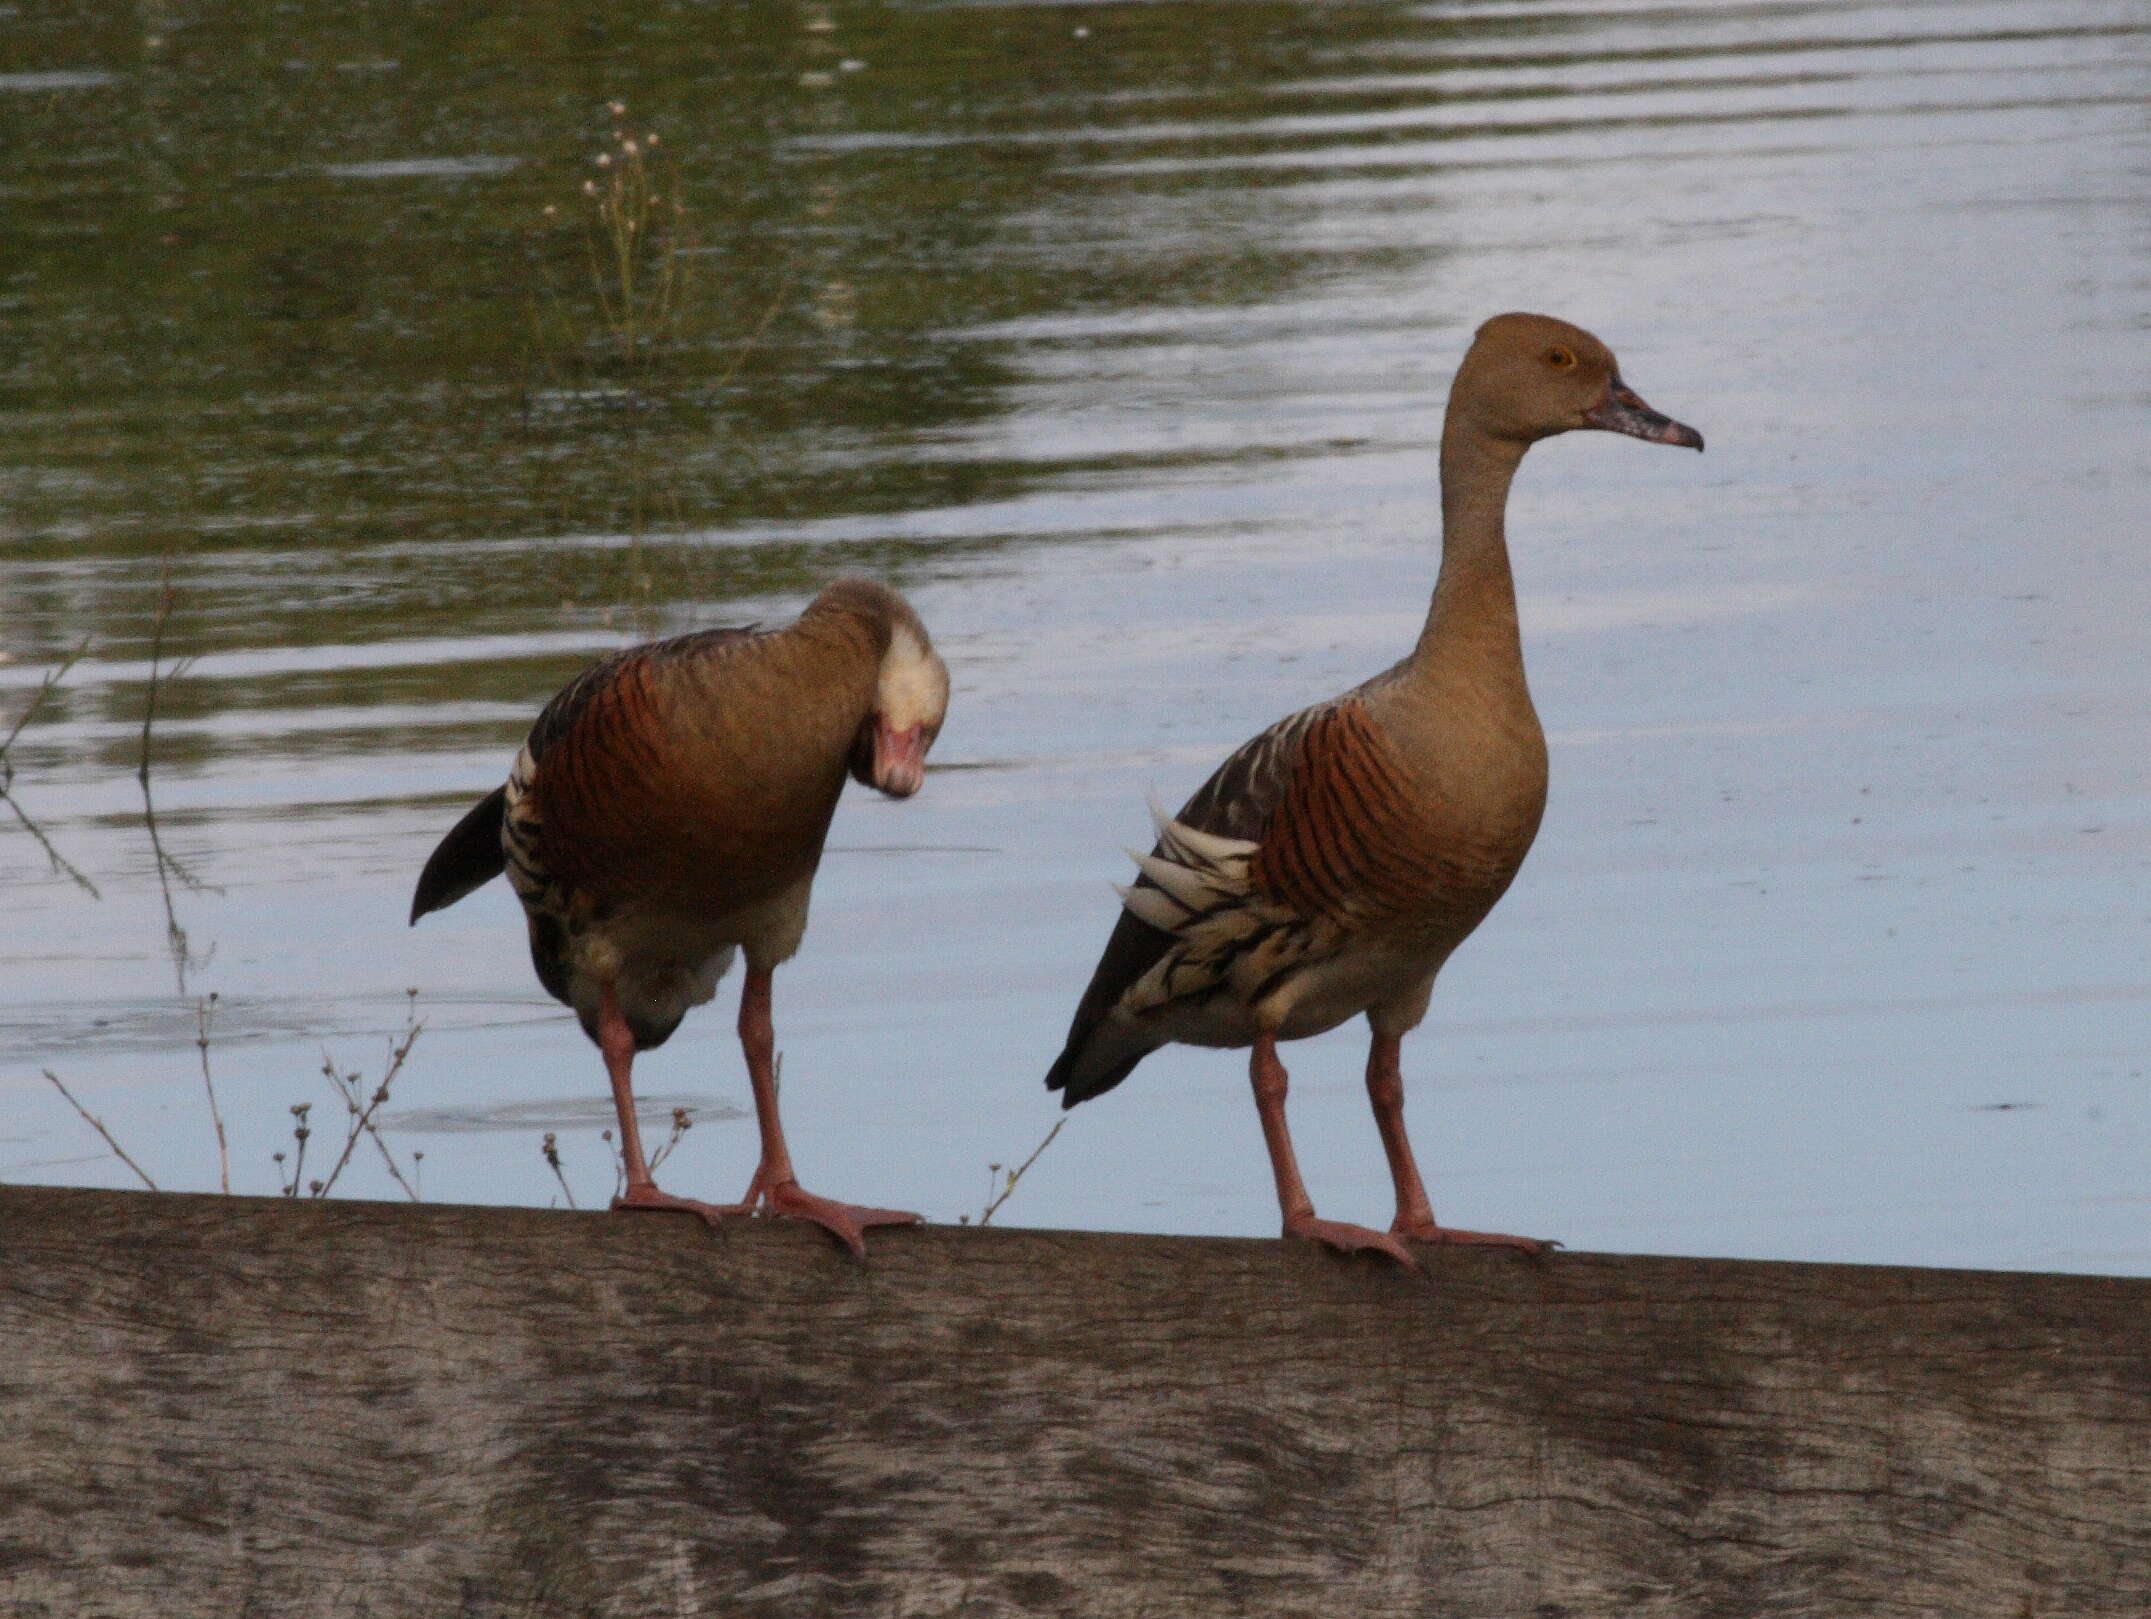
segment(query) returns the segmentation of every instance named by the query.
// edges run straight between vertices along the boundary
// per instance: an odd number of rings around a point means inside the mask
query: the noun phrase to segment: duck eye
[[[1554,347],[1547,351],[1545,358],[1554,368],[1565,370],[1573,368],[1577,363],[1576,356],[1566,348]]]

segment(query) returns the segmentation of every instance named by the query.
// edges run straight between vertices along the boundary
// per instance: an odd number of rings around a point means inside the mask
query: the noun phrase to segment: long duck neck
[[[1436,678],[1466,672],[1523,690],[1523,661],[1513,579],[1505,535],[1505,510],[1514,475],[1528,446],[1520,441],[1494,437],[1452,413],[1444,429],[1440,457],[1443,534],[1442,562],[1425,624],[1407,665],[1415,675]]]

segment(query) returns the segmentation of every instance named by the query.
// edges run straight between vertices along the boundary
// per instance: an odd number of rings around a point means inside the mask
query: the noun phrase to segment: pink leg
[[[635,1049],[633,1038],[621,1010],[613,984],[609,980],[601,987],[599,1043],[611,1082],[619,1124],[626,1183],[623,1192],[612,1202],[615,1209],[690,1212],[715,1225],[723,1216],[746,1211],[675,1197],[660,1190],[654,1182],[642,1147],[631,1088],[631,1067]]]
[[[778,1104],[771,1011],[771,971],[749,968],[743,988],[738,1030],[752,1085],[761,1139],[761,1158],[741,1206],[816,1222],[844,1242],[859,1259],[865,1256],[865,1231],[870,1227],[918,1223],[921,1218],[917,1213],[844,1204],[806,1192],[798,1185],[784,1138]]]
[[[1419,1269],[1418,1260],[1397,1237],[1360,1226],[1317,1218],[1297,1165],[1285,1117],[1288,1075],[1277,1055],[1274,1035],[1262,1034],[1255,1042],[1250,1064],[1251,1078],[1263,1132],[1273,1166],[1285,1235],[1319,1241],[1346,1253],[1370,1248],[1388,1254],[1409,1268]]]
[[[1373,1034],[1367,1070],[1367,1087],[1396,1189],[1397,1213],[1391,1229],[1395,1235],[1423,1243],[1506,1246],[1542,1254],[1555,1244],[1537,1239],[1440,1227],[1435,1220],[1406,1133],[1403,1112],[1403,1090],[1400,1060],[1401,1036],[1378,1033]]]

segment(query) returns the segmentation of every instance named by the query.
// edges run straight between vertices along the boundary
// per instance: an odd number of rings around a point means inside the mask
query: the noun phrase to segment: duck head
[[[853,750],[851,768],[854,778],[892,797],[909,797],[923,785],[926,755],[946,718],[950,680],[944,663],[931,646],[914,615],[890,622],[888,648],[879,667],[873,708],[863,723]]]
[[[1457,374],[1451,396],[1451,413],[1489,436],[1527,444],[1568,430],[1593,429],[1617,432],[1649,441],[1703,450],[1701,433],[1652,409],[1622,380],[1613,352],[1591,332],[1551,316],[1509,312],[1483,323]]]

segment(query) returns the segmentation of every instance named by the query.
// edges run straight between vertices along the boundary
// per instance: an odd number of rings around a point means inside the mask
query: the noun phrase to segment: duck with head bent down
[[[845,578],[827,587],[794,624],[780,630],[715,629],[630,648],[602,659],[559,693],[540,714],[505,784],[480,801],[441,842],[420,875],[410,920],[453,903],[506,870],[526,912],[533,963],[545,990],[571,1007],[604,1056],[618,1115],[626,1184],[614,1207],[692,1212],[708,1220],[760,1211],[819,1223],[863,1257],[866,1228],[917,1221],[915,1213],[847,1205],[803,1191],[795,1178],[779,1118],[771,1009],[771,974],[801,946],[813,880],[846,773],[894,798],[916,793],[947,706],[948,675],[915,611],[896,593],[872,581]],[[737,951],[747,955],[738,1026],[759,1122],[762,1157],[741,1203],[721,1206],[673,1196],[655,1186],[640,1140],[630,1081],[634,1055],[664,1043],[691,1007],[709,1001]]]
[[[1443,557],[1419,641],[1404,661],[1345,694],[1284,718],[1234,753],[1159,831],[1076,1012],[1064,1049],[1045,1081],[1070,1107],[1117,1086],[1148,1053],[1169,1042],[1251,1049],[1251,1078],[1287,1234],[1345,1250],[1378,1250],[1416,1267],[1411,1243],[1492,1244],[1542,1252],[1546,1242],[1437,1225],[1404,1130],[1400,1039],[1423,1019],[1438,971],[1507,889],[1537,833],[1548,786],[1545,740],[1527,688],[1503,514],[1522,457],[1541,438],[1591,428],[1701,450],[1699,433],[1652,410],[1622,382],[1612,352],[1592,334],[1554,317],[1511,312],[1483,324],[1453,380],[1440,447]],[[1320,1033],[1364,1013],[1372,1032],[1365,1080],[1394,1183],[1397,1212],[1388,1232],[1317,1218],[1295,1160],[1285,1116],[1287,1077],[1276,1044]]]

